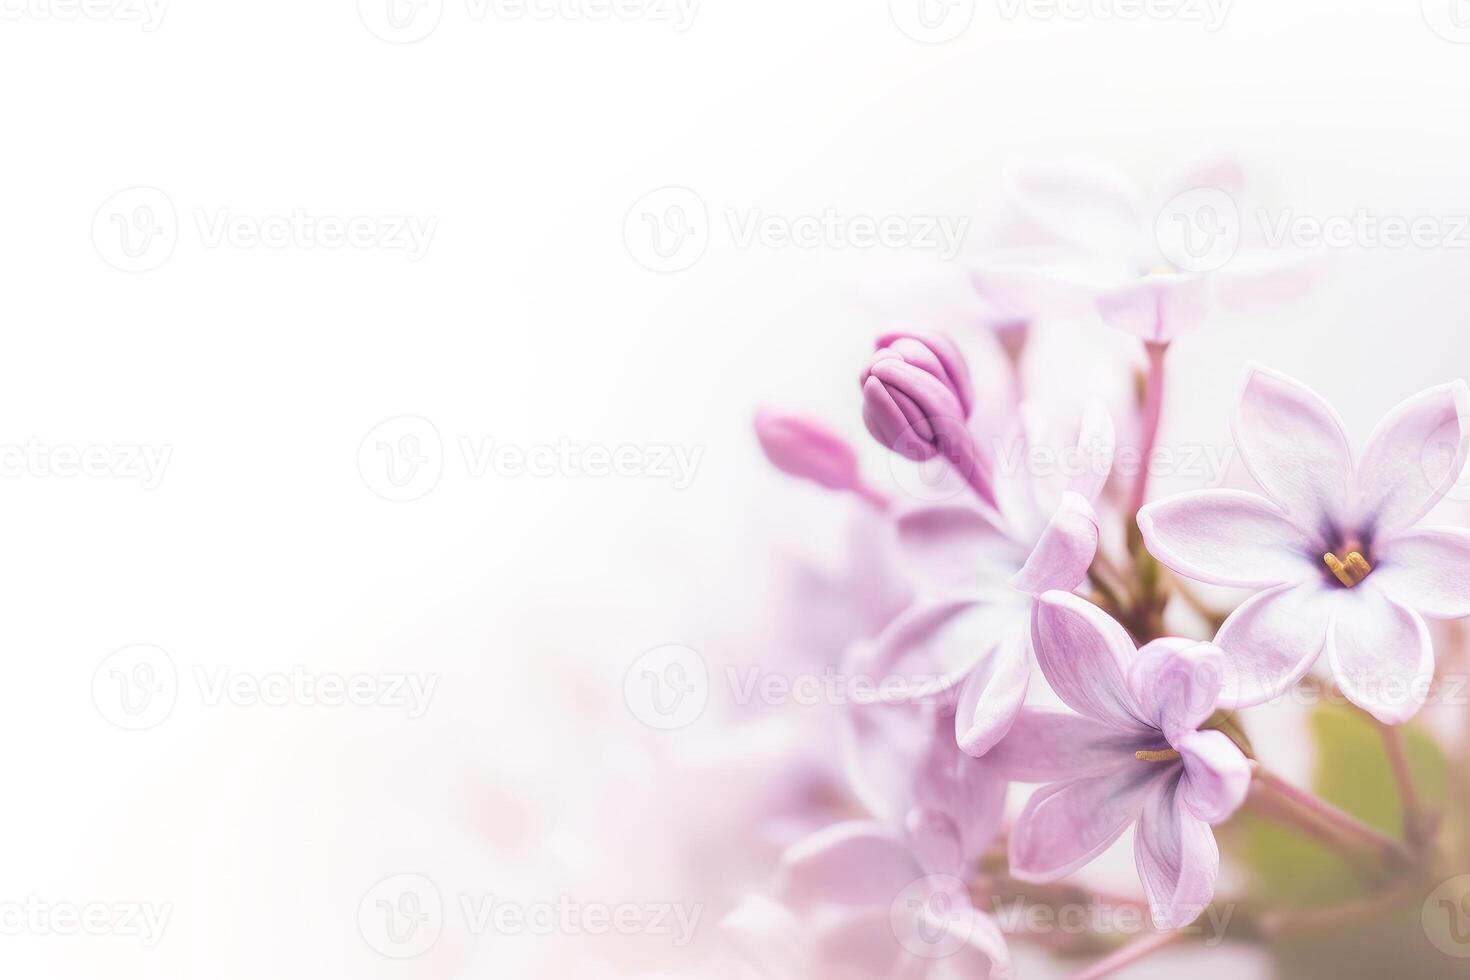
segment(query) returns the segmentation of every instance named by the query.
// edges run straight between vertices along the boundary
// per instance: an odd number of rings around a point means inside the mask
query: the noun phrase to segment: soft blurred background
[[[1128,5],[932,2],[630,4],[603,18],[596,3],[482,4],[459,1],[218,4],[15,0],[0,7],[5,153],[0,256],[6,302],[0,445],[101,450],[92,476],[30,457],[0,478],[7,681],[0,689],[11,792],[0,816],[0,962],[6,975],[36,977],[688,977],[720,957],[717,921],[740,894],[766,885],[778,848],[808,828],[771,815],[846,813],[839,734],[823,706],[738,707],[723,678],[819,669],[890,610],[849,599],[873,564],[858,510],[769,469],[750,431],[763,404],[822,417],[860,446],[873,481],[890,481],[886,456],[863,435],[856,378],[876,333],[899,322],[960,333],[979,365],[999,356],[982,317],[967,312],[967,262],[1001,236],[1007,173],[1030,160],[1100,160],[1147,184],[1203,151],[1238,153],[1262,207],[1305,215],[1470,216],[1464,100],[1470,73],[1470,22],[1451,0],[1251,0],[1157,7],[1173,16],[1118,17]],[[1222,315],[1176,345],[1164,442],[1222,446],[1241,366],[1259,360],[1302,378],[1335,403],[1358,438],[1405,394],[1470,371],[1470,231],[1441,247],[1333,247],[1329,273],[1309,298],[1265,315]],[[751,213],[790,219],[840,215],[970,218],[962,252],[741,243]],[[1235,847],[1268,857],[1226,867],[1221,890],[1309,901],[1356,887],[1281,858],[1261,835]],[[1296,976],[1292,952],[1232,943],[1160,953],[1132,976]],[[1041,381],[1127,390],[1130,346],[1080,330],[1029,367]],[[1251,723],[1257,751],[1303,782],[1322,775],[1312,727],[1353,723],[1286,705]],[[670,732],[646,724],[637,678],[688,664],[688,649],[717,681],[700,715]],[[691,913],[688,946],[657,930],[515,926],[515,914],[550,906]],[[660,257],[646,221],[652,191],[693,191],[705,251]],[[1411,927],[1366,943],[1414,976],[1450,976],[1466,962],[1436,951]],[[1395,820],[1375,741],[1331,770]],[[1385,973],[1365,952],[1319,937],[1304,957],[1348,976]],[[558,461],[525,473],[514,454],[566,446],[575,459],[632,446],[623,471]],[[296,215],[362,224],[360,242],[331,246],[276,219]],[[367,684],[359,704],[331,704],[281,683],[295,676]],[[1078,965],[1015,942],[1021,976],[1059,976]],[[1096,873],[1110,887],[1137,893],[1126,842]],[[169,455],[156,487],[132,474],[133,447]],[[388,689],[413,677],[434,687],[418,714]],[[407,216],[433,229],[420,253],[394,247]],[[1415,738],[1461,738],[1458,718],[1426,717]],[[130,683],[159,716],[118,713]]]

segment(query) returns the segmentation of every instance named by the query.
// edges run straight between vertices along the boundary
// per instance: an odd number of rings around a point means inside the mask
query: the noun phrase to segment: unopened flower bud
[[[756,435],[767,457],[777,468],[790,475],[809,480],[830,490],[854,492],[880,508],[887,505],[886,497],[866,485],[861,476],[856,454],[850,445],[839,436],[815,421],[797,416],[783,415],[763,410],[758,412],[755,421]]]

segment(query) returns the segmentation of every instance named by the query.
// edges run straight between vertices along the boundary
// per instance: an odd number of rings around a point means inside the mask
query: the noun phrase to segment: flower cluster
[[[858,451],[814,420],[763,411],[756,432],[777,468],[853,498],[883,542],[868,559],[886,562],[914,588],[914,602],[846,655],[852,672],[889,679],[882,702],[853,705],[844,720],[848,778],[872,819],[830,827],[787,851],[776,891],[748,901],[726,923],[753,957],[776,976],[922,976],[938,961],[965,977],[1006,977],[1013,971],[1004,936],[982,908],[998,880],[1051,883],[1088,865],[1130,829],[1144,899],[1158,931],[1186,928],[1214,901],[1221,857],[1214,830],[1259,792],[1275,794],[1275,811],[1332,834],[1372,833],[1264,770],[1245,736],[1239,711],[1278,698],[1307,681],[1331,685],[1384,726],[1402,725],[1416,713],[1437,660],[1430,621],[1470,616],[1470,530],[1424,523],[1465,468],[1470,431],[1470,389],[1460,380],[1415,394],[1390,411],[1356,452],[1340,416],[1305,384],[1263,367],[1249,367],[1231,419],[1235,454],[1255,488],[1204,487],[1165,497],[1151,493],[1149,461],[1166,414],[1165,375],[1174,341],[1209,318],[1218,302],[1244,309],[1295,296],[1316,275],[1309,256],[1233,263],[1230,274],[1181,268],[1150,246],[1137,195],[1116,180],[1047,169],[1017,178],[1015,200],[1051,235],[1047,249],[982,256],[971,277],[997,329],[991,342],[904,328],[881,336],[859,375],[865,428],[890,454],[898,490],[876,487],[863,476]],[[1117,330],[1134,338],[1138,382],[1123,401],[1031,392],[1028,341],[1040,327],[1062,331]],[[1016,389],[1000,398],[978,390],[962,346],[1011,363]],[[1217,160],[1192,170],[1180,183],[1239,192],[1239,168]],[[1004,817],[1009,784],[1037,785],[1008,824]],[[1146,462],[1135,474],[1113,466],[1125,445]],[[1065,466],[1006,465],[1042,450]]]

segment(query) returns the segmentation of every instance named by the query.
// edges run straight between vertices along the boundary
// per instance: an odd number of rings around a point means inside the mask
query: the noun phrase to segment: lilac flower
[[[1322,268],[1315,256],[1265,247],[1262,242],[1242,241],[1244,174],[1238,162],[1231,157],[1212,157],[1195,162],[1161,184],[1161,194],[1146,194],[1122,176],[1100,167],[1034,166],[1012,175],[1011,197],[1022,213],[1059,243],[1051,248],[989,255],[978,263],[971,277],[982,298],[1003,308],[1042,310],[1064,316],[1094,307],[1108,325],[1154,343],[1164,343],[1202,323],[1218,302],[1240,309],[1265,310],[1296,297],[1316,282]],[[1166,213],[1172,204],[1184,209],[1180,216]],[[1208,256],[1206,245],[1224,250]]]
[[[1435,664],[1425,619],[1470,616],[1470,532],[1458,528],[1418,526],[1463,470],[1470,427],[1470,391],[1462,380],[1423,391],[1394,408],[1373,431],[1362,454],[1355,458],[1339,417],[1318,395],[1292,379],[1256,367],[1250,373],[1233,422],[1236,450],[1265,495],[1225,489],[1185,493],[1147,505],[1139,514],[1139,525],[1150,553],[1181,576],[1213,584],[1262,590],[1235,609],[1214,639],[1226,656],[1222,703],[1235,707],[1260,704],[1284,693],[1306,673],[1325,647],[1334,676],[1348,698],[1387,724],[1403,723],[1418,710]]]
[[[1192,922],[1212,899],[1220,855],[1210,825],[1226,820],[1243,802],[1251,780],[1248,761],[1231,740],[1219,731],[1198,729],[1215,710],[1220,680],[1220,654],[1213,646],[1175,638],[1157,639],[1138,650],[1122,627],[1090,602],[1068,593],[1050,591],[1036,602],[1033,629],[1038,662],[1056,694],[1078,714],[1028,707],[986,759],[1010,779],[1048,784],[1035,792],[1014,824],[1009,843],[1011,875],[1032,882],[1053,881],[1077,870],[1098,856],[1136,822],[1133,848],[1156,928],[1175,929]]]
[[[960,752],[953,739],[954,720],[932,705],[865,705],[850,712],[847,764],[853,788],[877,819],[830,826],[791,846],[784,855],[774,897],[747,898],[723,925],[767,976],[784,980],[959,976],[1000,979],[1012,976],[1006,944],[995,922],[973,908],[965,879],[997,838],[1004,817],[1007,783],[994,767]]]
[[[1075,440],[1063,441],[1041,427],[1032,413],[1026,411],[1011,442],[1010,461],[994,477],[995,507],[978,500],[907,508],[896,516],[900,552],[920,591],[929,597],[895,619],[872,643],[856,650],[851,669],[910,681],[895,687],[895,696],[918,701],[944,699],[956,706],[956,737],[963,750],[979,757],[1004,735],[1024,702],[1030,679],[1030,613],[1032,596],[1053,589],[1072,590],[1084,582],[1098,545],[1098,520],[1094,506],[1112,467],[1114,433],[1108,413],[1095,402],[1088,405]],[[1051,465],[1037,466],[1037,459],[1053,460]]]

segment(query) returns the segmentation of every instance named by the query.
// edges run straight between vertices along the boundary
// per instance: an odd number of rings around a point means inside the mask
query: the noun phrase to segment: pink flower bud
[[[879,338],[877,349],[862,376],[865,422],[872,435],[887,447],[911,459],[923,461],[939,454],[946,440],[953,439],[969,417],[973,401],[968,366],[957,348],[946,338],[897,333]]]
[[[864,399],[864,419],[870,433],[887,447],[912,460],[922,461],[943,455],[987,502],[994,502],[988,474],[966,425],[974,403],[968,366],[955,344],[943,337],[924,337],[908,333],[893,333],[878,339],[878,348],[861,377]]]
[[[863,482],[855,452],[846,441],[819,423],[809,419],[762,410],[758,412],[755,421],[756,435],[767,457],[777,468],[790,475],[809,480],[830,490],[855,492],[881,508],[887,501]]]

